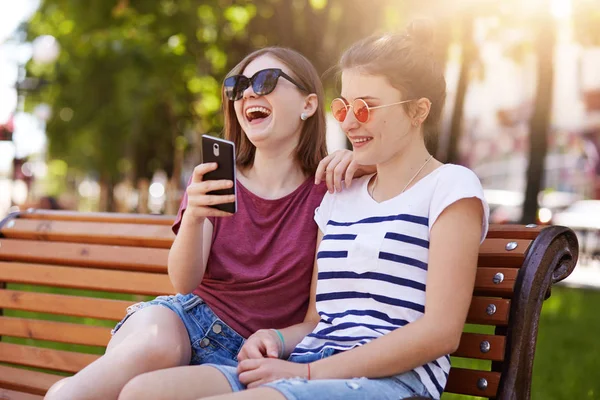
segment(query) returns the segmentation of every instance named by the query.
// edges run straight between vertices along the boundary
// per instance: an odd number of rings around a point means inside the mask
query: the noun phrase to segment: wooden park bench
[[[0,399],[40,399],[54,382],[83,368],[97,358],[109,340],[111,327],[124,316],[126,307],[149,296],[174,293],[167,275],[167,255],[174,236],[171,231],[172,217],[34,210],[10,215],[0,223],[0,312],[0,385]],[[474,296],[468,316],[468,323],[452,362],[462,367],[452,367],[446,392],[498,399],[529,400],[538,323],[543,301],[550,296],[551,285],[570,275],[578,258],[578,240],[572,231],[563,227],[497,225],[491,227],[488,237],[481,247]],[[464,368],[463,359],[476,359],[478,369]]]

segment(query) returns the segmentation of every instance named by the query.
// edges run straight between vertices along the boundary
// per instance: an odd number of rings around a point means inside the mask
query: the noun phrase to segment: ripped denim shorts
[[[132,314],[141,309],[151,306],[158,305],[168,308],[177,314],[184,324],[189,336],[192,349],[191,365],[209,364],[227,365],[233,367],[237,366],[237,355],[244,342],[244,338],[217,317],[207,304],[198,296],[192,293],[185,295],[178,294],[173,296],[160,296],[151,301],[138,303],[128,307],[127,314],[123,320],[117,324],[111,334],[116,333]]]

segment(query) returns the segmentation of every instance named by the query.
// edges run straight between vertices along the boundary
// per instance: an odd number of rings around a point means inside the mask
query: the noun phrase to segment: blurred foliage
[[[65,160],[70,167],[97,174],[103,181],[114,182],[124,174],[131,173],[136,177],[150,177],[158,167],[171,172],[176,140],[190,129],[205,130],[220,124],[219,116],[215,112],[218,108],[218,83],[211,77],[223,75],[227,66],[227,57],[223,49],[236,39],[235,30],[243,24],[243,11],[252,8],[250,4],[236,8],[237,12],[220,11],[216,1],[199,7],[193,1],[129,2],[45,0],[27,28],[30,38],[43,34],[55,35],[61,46],[60,58],[53,68],[41,67],[33,62],[28,66],[31,74],[45,77],[53,83],[44,90],[45,101],[54,106],[54,116],[48,125],[50,156]],[[205,32],[216,24],[223,26],[221,34],[194,39],[201,34],[200,24]]]
[[[194,144],[201,133],[218,132],[222,129],[220,90],[223,76],[247,54],[256,49],[270,45],[289,46],[306,55],[322,73],[335,64],[342,50],[352,42],[373,32],[403,27],[412,6],[404,2],[381,0],[376,8],[367,2],[355,0],[164,0],[157,1],[127,0],[112,1],[42,0],[40,8],[26,27],[29,40],[45,33],[56,37],[61,47],[60,58],[52,66],[28,63],[28,74],[51,81],[36,98],[52,105],[54,112],[47,126],[50,158],[65,160],[71,170],[92,174],[109,186],[126,176],[134,180],[140,177],[150,178],[158,168],[173,174],[176,147],[187,147]]]
[[[342,51],[353,42],[372,33],[400,29],[414,16],[432,17],[436,21],[437,33],[436,57],[445,64],[451,42],[461,49],[459,63],[464,64],[453,103],[455,108],[449,126],[446,154],[437,152],[438,158],[455,162],[459,159],[457,147],[462,129],[462,102],[471,79],[482,79],[485,73],[478,49],[480,41],[496,40],[502,43],[505,54],[519,63],[539,49],[535,39],[542,8],[550,3],[544,0],[521,2],[514,0],[498,3],[489,0],[470,2],[379,0],[375,3],[358,0],[160,0],[150,2],[139,0],[41,0],[41,6],[26,27],[29,41],[44,33],[56,37],[61,47],[60,58],[52,65],[28,64],[28,74],[50,81],[30,103],[44,101],[53,107],[53,115],[47,126],[50,158],[64,160],[69,168],[69,177],[74,171],[100,179],[104,189],[110,192],[112,185],[126,177],[135,182],[139,177],[151,178],[156,170],[165,170],[169,176],[180,174],[181,152],[198,144],[200,135],[207,132],[218,133],[222,128],[220,89],[225,74],[246,55],[255,49],[272,45],[291,47],[306,55],[315,65],[320,73],[328,72],[336,63]],[[600,45],[600,15],[596,0],[578,0],[573,2],[573,16],[577,40],[584,44]],[[333,74],[323,74],[327,93],[331,97],[338,91]],[[483,19],[489,23],[482,37],[475,24]],[[542,180],[536,175],[531,180]],[[541,151],[538,158],[545,159]]]
[[[587,46],[600,46],[600,3],[596,0],[578,0],[573,2],[573,12],[575,35],[579,42]]]
[[[43,193],[53,196],[59,196],[67,190],[68,165],[63,160],[55,159],[48,162],[48,167],[47,174],[42,181],[43,187]]]

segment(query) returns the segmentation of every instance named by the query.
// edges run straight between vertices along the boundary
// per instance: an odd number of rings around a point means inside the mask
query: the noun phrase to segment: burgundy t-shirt
[[[314,178],[309,178],[292,193],[279,199],[267,200],[256,196],[237,181],[237,213],[230,217],[217,218],[209,217],[214,227],[211,250],[203,280],[194,293],[200,296],[224,322],[246,338],[257,330],[264,328],[281,328],[304,321],[307,308],[315,253],[316,240],[318,227],[314,221],[314,213],[327,190],[324,184],[314,185]],[[183,213],[187,205],[187,193],[182,200],[173,231],[177,234]]]

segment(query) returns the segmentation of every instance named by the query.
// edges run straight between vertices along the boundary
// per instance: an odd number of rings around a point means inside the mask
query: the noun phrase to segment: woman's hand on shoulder
[[[359,177],[376,172],[376,166],[371,166],[359,165],[353,158],[353,152],[346,149],[340,149],[325,157],[319,164],[315,174],[315,184],[319,184],[321,181],[325,180],[329,192],[342,191],[342,180],[345,181],[346,187],[350,187],[353,177]]]
[[[248,338],[238,354],[237,358],[239,362],[249,359],[276,358],[280,358],[283,352],[283,344],[274,330],[268,329],[260,329]]]

